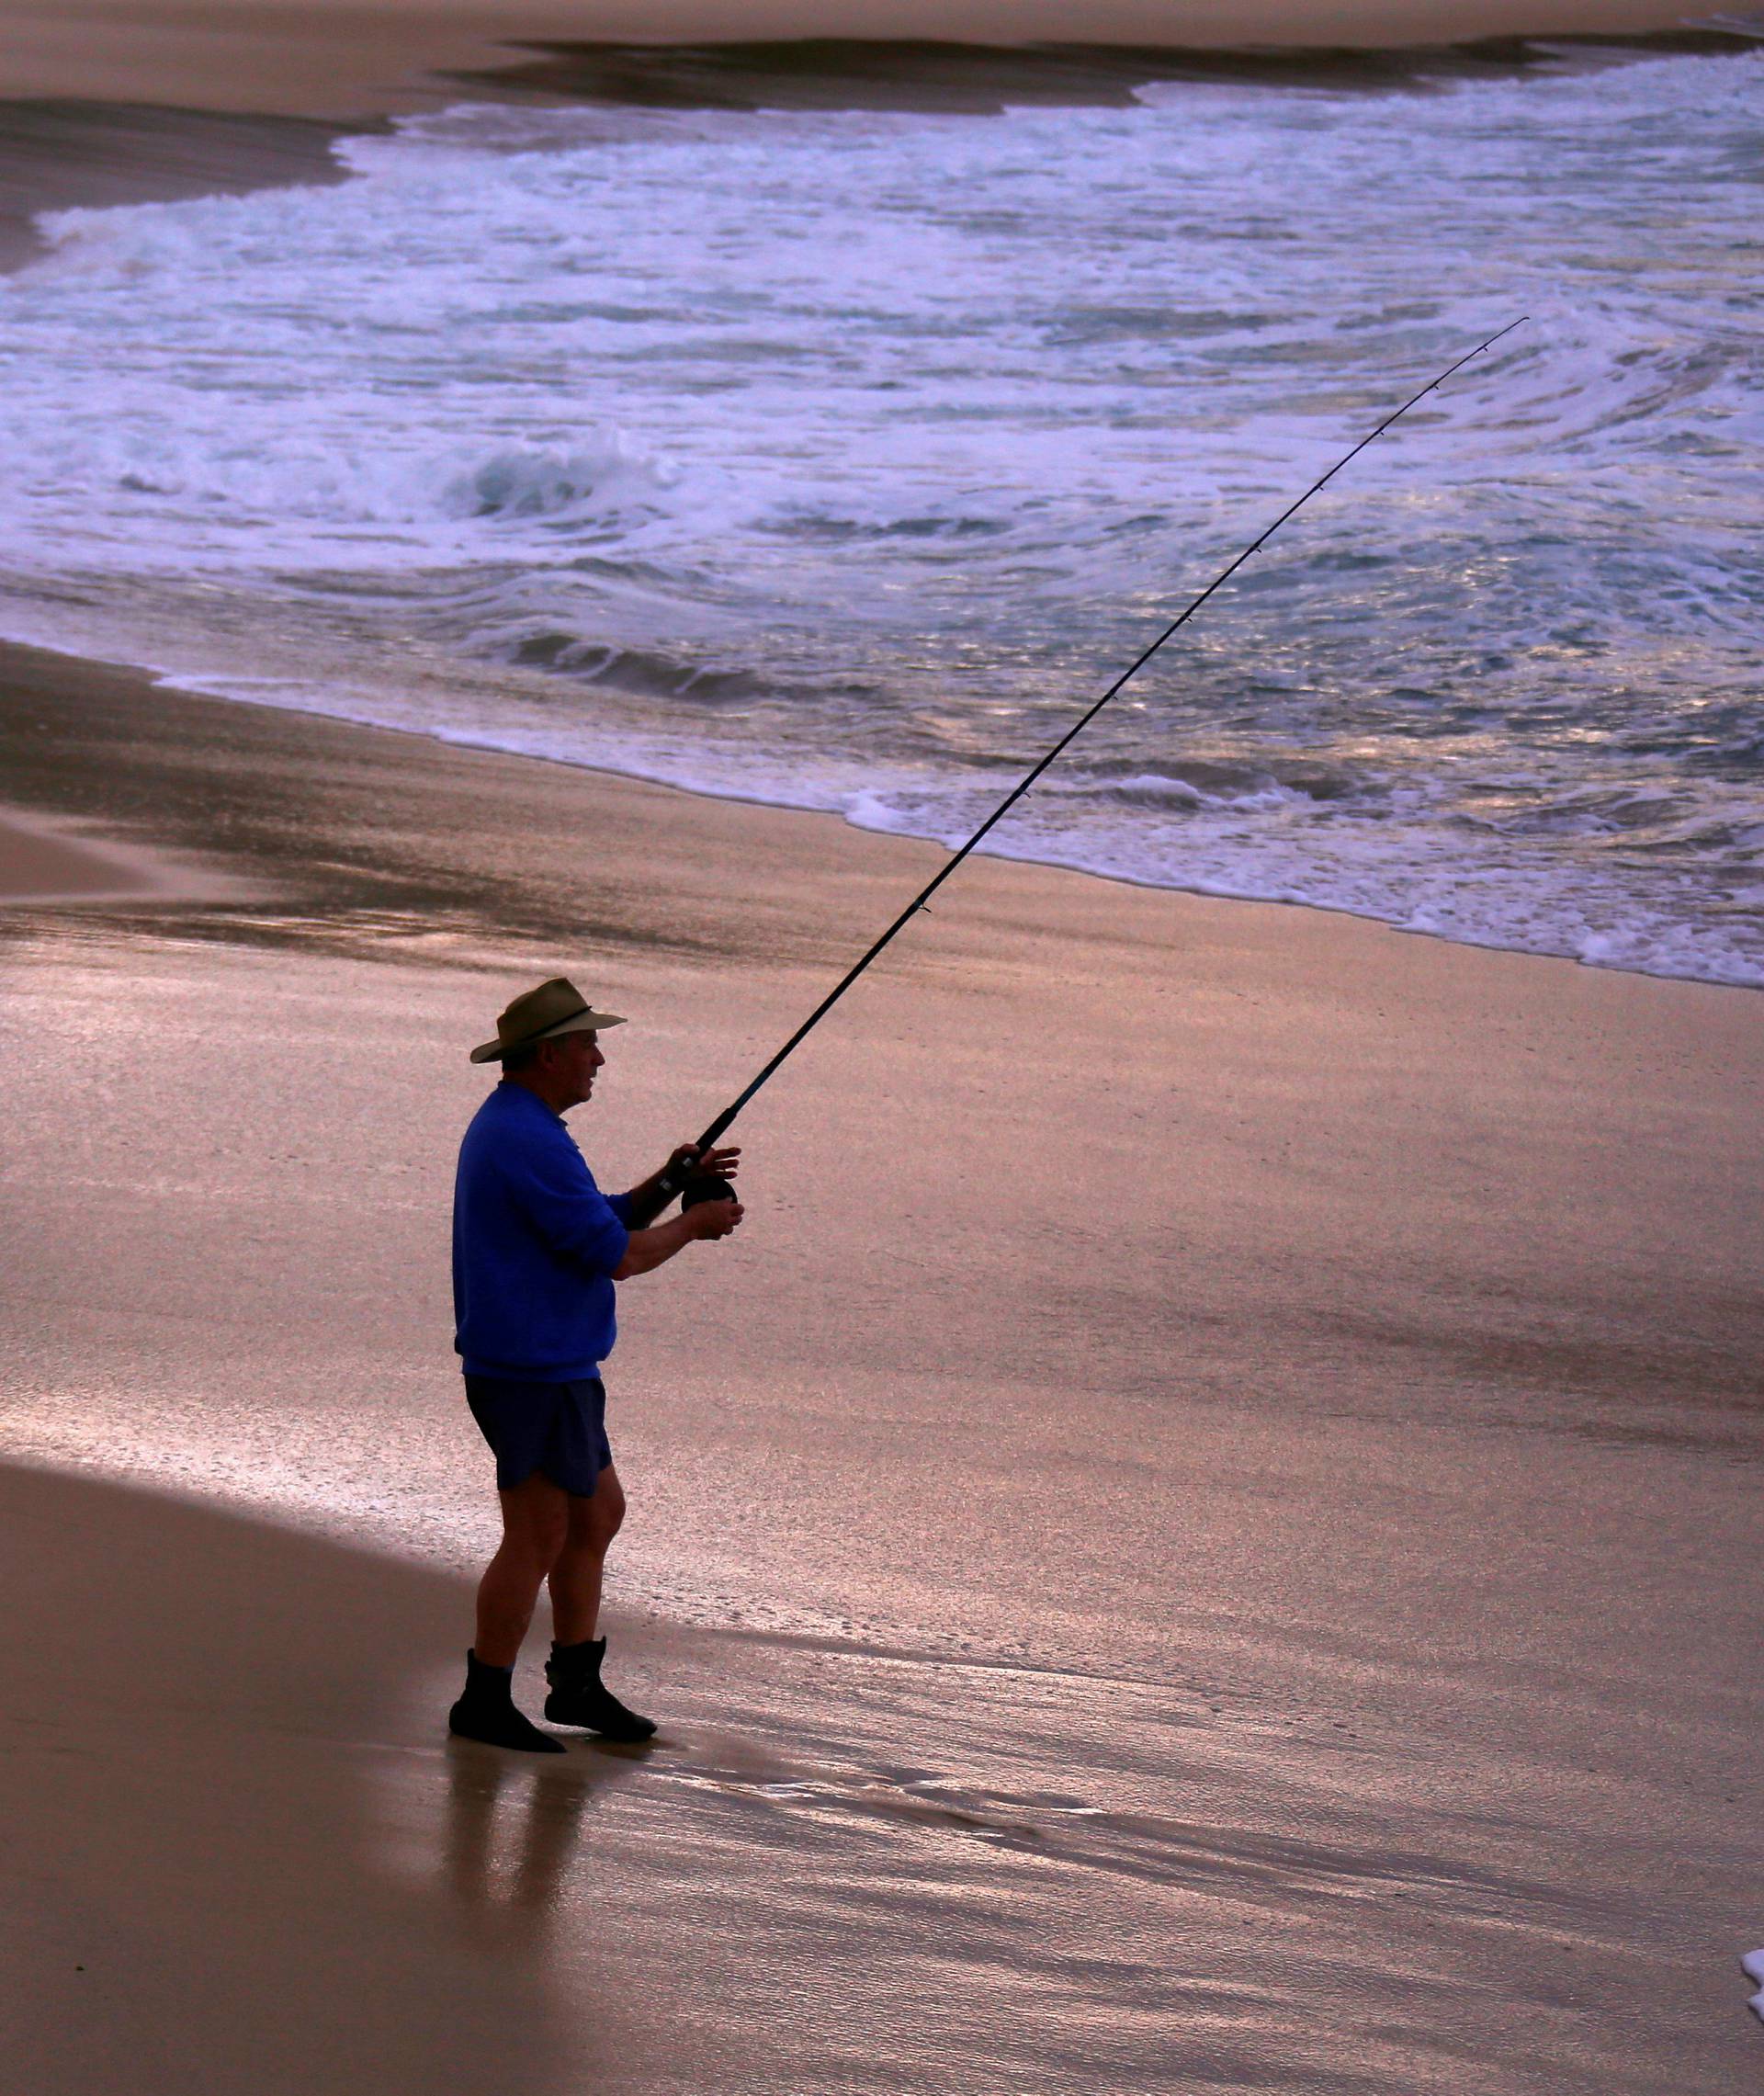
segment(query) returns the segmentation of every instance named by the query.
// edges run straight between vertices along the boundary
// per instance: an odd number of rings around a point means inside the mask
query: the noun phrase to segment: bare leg
[[[561,1646],[571,1646],[595,1637],[605,1553],[624,1519],[626,1500],[615,1469],[610,1466],[601,1470],[593,1497],[569,1496],[567,1533],[560,1550],[550,1566],[548,1579],[556,1642]]]
[[[565,1547],[571,1527],[571,1508],[573,1502],[561,1488],[537,1472],[514,1489],[499,1492],[503,1522],[503,1541],[481,1578],[478,1592],[474,1654],[488,1667],[513,1667],[531,1620],[539,1591]]]
[[[624,1517],[626,1498],[611,1467],[602,1471],[592,1498],[570,1498],[568,1535],[549,1573],[556,1644],[545,1671],[550,1686],[544,1711],[552,1722],[592,1730],[605,1739],[636,1745],[650,1739],[658,1729],[654,1721],[628,1709],[600,1680],[605,1641],[595,1637],[605,1553]]]

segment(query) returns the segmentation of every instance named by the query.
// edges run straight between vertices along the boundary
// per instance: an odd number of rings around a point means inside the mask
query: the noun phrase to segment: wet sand
[[[16,1718],[35,1893],[10,1925],[47,1970],[127,1920],[129,1984],[103,2000],[81,2042],[116,2048],[187,2013],[182,1943],[228,1926],[266,1875],[279,1890],[193,2010],[244,2054],[304,2002],[336,2048],[295,2087],[346,2089],[353,2033],[388,2089],[434,2075],[434,2016],[404,2012],[427,1975],[470,2088],[501,2041],[477,2013],[487,1972],[530,2038],[522,2087],[775,2090],[1276,2089],[1727,2096],[1758,2061],[1737,1957],[1760,1939],[1754,1765],[1760,1298],[1757,1229],[1764,999],[1417,940],[1339,916],[1147,892],[1038,868],[977,863],[743,1119],[752,1219],[736,1240],[624,1292],[613,1433],[634,1509],[611,1585],[616,1678],[665,1721],[659,1749],[624,1762],[580,1747],[555,1777],[458,1780],[441,1740],[490,1495],[448,1359],[445,1229],[452,1148],[484,1080],[464,1059],[511,988],[561,965],[633,1017],[578,1137],[608,1180],[628,1183],[721,1104],[939,855],[838,824],[153,688],[134,674],[15,650],[0,657],[0,756],[15,803],[246,879],[259,899],[0,911],[0,1057],[12,1118],[0,1178],[9,1263],[4,1446],[84,1481],[7,1477],[15,1660],[35,1685]],[[24,2008],[46,2090],[92,2087],[55,2053],[71,1974]],[[318,1904],[329,1935],[267,1990],[258,1950]],[[625,2019],[611,2067],[583,2062],[605,1999]],[[167,1490],[261,1511],[257,1524],[164,1505]],[[454,1979],[478,1929],[503,1930],[493,1968]],[[185,2087],[164,2040],[133,2085]],[[112,1595],[133,1631],[82,1645]],[[116,1737],[141,1711],[140,1768]]]
[[[96,840],[52,820],[0,809],[0,906],[20,903],[227,901],[243,900],[252,892],[249,884],[164,854],[142,852],[108,838]]]

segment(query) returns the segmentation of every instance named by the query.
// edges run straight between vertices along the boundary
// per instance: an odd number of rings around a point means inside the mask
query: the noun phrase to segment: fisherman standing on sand
[[[545,1716],[624,1742],[650,1739],[656,1725],[627,1708],[600,1681],[605,1640],[596,1636],[605,1555],[626,1510],[605,1432],[601,1367],[615,1341],[615,1282],[652,1270],[694,1241],[725,1237],[743,1216],[735,1201],[705,1200],[668,1222],[648,1227],[677,1191],[685,1170],[726,1180],[735,1175],[740,1150],[678,1148],[660,1173],[625,1195],[603,1195],[560,1116],[591,1096],[595,1072],[605,1061],[597,1033],[623,1020],[591,1008],[571,982],[559,977],[514,999],[499,1017],[496,1039],[471,1051],[473,1062],[501,1062],[503,1078],[476,1114],[461,1143],[452,1227],[457,1336],[470,1411],[495,1456],[503,1537],[481,1582],[465,1691],[449,1714],[450,1731],[468,1739],[529,1751],[561,1752],[562,1743],[532,1724],[512,1702],[512,1672],[543,1584],[549,1584],[554,1629]]]

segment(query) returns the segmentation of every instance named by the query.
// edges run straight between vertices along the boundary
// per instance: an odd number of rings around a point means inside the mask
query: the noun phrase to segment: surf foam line
[[[1264,836],[1205,840],[1170,835],[1167,853],[1150,865],[1102,844],[1056,834],[1018,836],[1002,830],[986,843],[988,855],[1151,890],[1324,912],[1384,924],[1396,932],[1661,980],[1764,991],[1764,969],[1741,950],[1713,949],[1697,926],[1655,912],[1636,918],[1622,895],[1552,896],[1542,909],[1525,909],[1526,889],[1486,882],[1467,890],[1462,868],[1453,869],[1449,888],[1440,867],[1403,866],[1404,894],[1353,884],[1340,865],[1320,870]],[[674,740],[635,740],[597,732],[590,748],[571,747],[540,729],[414,720],[363,688],[322,686],[303,678],[199,668],[132,646],[125,634],[93,637],[59,620],[27,617],[0,607],[0,641],[80,660],[130,664],[169,691],[321,718],[477,751],[653,784],[670,790],[755,807],[837,816],[856,829],[956,847],[962,832],[941,801],[896,804],[874,786],[832,786],[789,775],[732,776]],[[1055,781],[1046,789],[1056,807],[1069,789]],[[1082,799],[1092,790],[1081,781],[1068,796]]]
[[[987,836],[1087,727],[1233,575],[1340,471],[1407,413],[1462,368],[1522,324],[1528,316],[1520,316],[1461,357],[1396,408],[1331,466],[1224,568],[1165,628],[989,813],[944,866],[863,955],[734,1100],[699,1137],[696,1147],[702,1156],[808,1036]],[[680,1190],[684,1207],[698,1200],[734,1197],[726,1179],[689,1177],[677,1188],[664,1173],[659,1185],[668,1198]]]

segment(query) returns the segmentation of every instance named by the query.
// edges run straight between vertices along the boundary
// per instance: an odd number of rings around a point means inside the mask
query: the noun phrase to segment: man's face
[[[592,1094],[594,1074],[606,1059],[598,1046],[597,1031],[590,1029],[560,1037],[555,1044],[558,1054],[558,1071],[562,1087],[569,1093],[559,1109],[586,1102]]]

